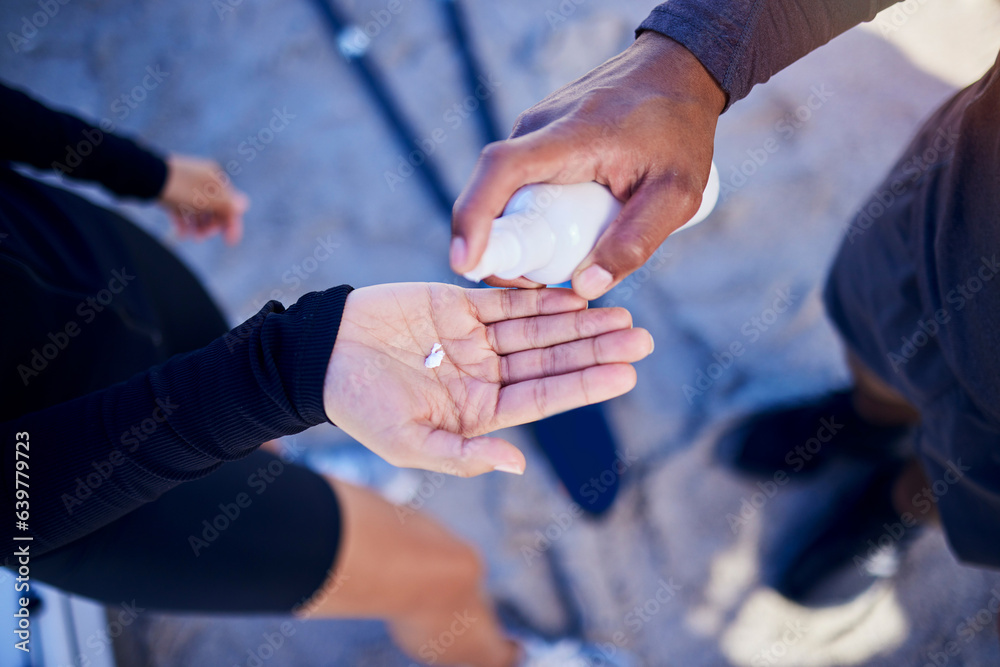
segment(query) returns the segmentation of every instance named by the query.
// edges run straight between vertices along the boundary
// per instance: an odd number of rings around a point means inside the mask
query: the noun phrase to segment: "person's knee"
[[[456,538],[440,548],[436,557],[438,561],[429,569],[434,572],[436,581],[427,589],[435,591],[430,599],[423,598],[418,605],[422,611],[435,613],[444,612],[449,614],[467,604],[469,600],[479,595],[481,584],[485,575],[484,563],[476,550],[470,545]]]
[[[447,578],[462,588],[477,587],[485,575],[485,568],[479,553],[468,543],[456,539],[448,546],[445,557]]]

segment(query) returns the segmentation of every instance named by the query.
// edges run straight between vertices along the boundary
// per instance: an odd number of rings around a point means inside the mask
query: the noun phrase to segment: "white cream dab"
[[[434,343],[430,354],[425,359],[424,366],[429,369],[440,367],[444,357],[444,351],[442,345],[439,343]]]

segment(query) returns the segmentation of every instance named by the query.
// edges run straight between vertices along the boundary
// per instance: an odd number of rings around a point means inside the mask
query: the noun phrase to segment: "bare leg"
[[[504,634],[496,617],[481,589],[482,563],[474,550],[427,516],[407,510],[401,519],[396,507],[372,491],[331,478],[341,506],[343,531],[337,564],[326,583],[302,611],[304,617],[347,618],[378,618],[386,621],[397,644],[414,659],[441,665],[470,665],[486,667],[506,667],[513,665],[519,650]]]
[[[913,503],[915,498],[927,492],[932,486],[918,460],[913,459],[907,465],[896,482],[893,491],[893,504],[899,514],[909,513],[919,522],[923,523],[938,524],[940,520],[936,504],[931,505],[929,511],[926,503],[922,504]]]
[[[921,415],[906,399],[879,378],[871,371],[855,356],[849,352],[847,361],[855,381],[853,400],[855,408],[867,420],[882,425],[904,425],[918,423]],[[923,492],[930,484],[919,462],[915,459],[909,462],[896,481],[893,491],[893,503],[899,513],[909,513],[922,522],[936,523],[938,519],[936,508],[928,514],[925,507],[921,511],[913,502],[913,498]]]
[[[905,425],[919,423],[920,413],[901,395],[894,389],[885,383],[862,363],[852,352],[847,353],[847,362],[854,379],[853,403],[855,408],[861,416],[873,423],[884,426]]]

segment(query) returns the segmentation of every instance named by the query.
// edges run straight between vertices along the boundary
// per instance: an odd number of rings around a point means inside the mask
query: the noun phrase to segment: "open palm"
[[[520,451],[502,439],[483,434],[624,394],[633,387],[637,378],[631,364],[652,352],[652,338],[644,329],[631,329],[631,316],[624,308],[587,309],[587,302],[566,289],[518,290],[466,289],[444,284],[409,283],[373,286],[356,290],[349,295],[327,373],[323,396],[328,417],[344,431],[393,464],[468,476],[496,470],[522,473],[526,462]],[[424,363],[436,342],[442,344],[444,357],[439,367],[427,368]]]

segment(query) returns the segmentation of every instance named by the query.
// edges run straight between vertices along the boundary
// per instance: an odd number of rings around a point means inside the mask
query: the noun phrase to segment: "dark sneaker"
[[[853,407],[849,391],[828,394],[811,403],[768,411],[754,416],[723,439],[718,450],[718,457],[740,471],[757,475],[770,476],[781,469],[792,474],[813,472],[835,458],[853,458],[876,461],[899,457],[909,427],[889,427],[876,425],[862,418]]]
[[[921,530],[921,525],[914,522],[911,515],[905,523],[891,501],[894,485],[906,465],[906,461],[892,461],[870,466],[836,491],[833,497],[821,499],[824,509],[819,515],[806,513],[779,543],[779,547],[766,557],[765,582],[785,597],[800,604],[809,601],[815,602],[819,591],[832,588],[831,580],[836,579],[838,594],[853,597],[879,580],[892,577],[897,571],[903,554]]]

